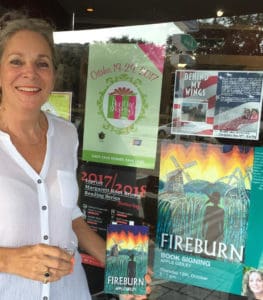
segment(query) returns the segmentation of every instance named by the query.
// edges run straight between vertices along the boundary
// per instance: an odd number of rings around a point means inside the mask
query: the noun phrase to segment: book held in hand
[[[106,250],[105,281],[104,286],[104,292],[112,294],[130,294],[143,295],[146,293],[145,288],[146,290],[145,274],[147,273],[148,257],[148,245],[149,237],[148,232],[149,230],[147,226],[135,225],[112,224],[107,227]]]

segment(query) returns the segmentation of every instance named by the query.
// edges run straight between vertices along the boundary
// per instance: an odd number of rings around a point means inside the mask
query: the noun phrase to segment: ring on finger
[[[44,275],[46,278],[50,277],[50,275],[49,270],[47,272],[46,271]]]
[[[44,278],[45,276],[44,281],[45,284],[49,282],[50,272],[48,266],[47,269],[45,273],[44,274]]]

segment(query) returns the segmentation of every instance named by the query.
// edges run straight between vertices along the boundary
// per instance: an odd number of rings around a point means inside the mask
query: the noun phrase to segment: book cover
[[[110,224],[112,225],[108,225],[106,243],[106,256],[104,292],[112,294],[129,294],[144,295],[146,287],[145,276],[147,272],[148,258],[148,226],[136,225]]]
[[[242,279],[246,270],[250,268],[263,268],[263,244],[260,238],[263,227],[261,212],[263,208],[262,196],[263,182],[263,152],[261,147],[252,147],[241,145],[228,145],[193,143],[173,143],[164,142],[161,148],[160,177],[158,203],[158,220],[155,246],[154,271],[155,277],[206,288],[240,295],[242,291]]]

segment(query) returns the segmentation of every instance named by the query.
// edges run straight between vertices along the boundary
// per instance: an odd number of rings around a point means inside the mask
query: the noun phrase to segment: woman
[[[244,276],[243,283],[243,295],[248,297],[249,300],[253,300],[257,299],[258,300],[263,300],[263,272],[259,270],[252,269],[252,270],[247,271]]]
[[[77,251],[74,257],[63,249],[71,243],[80,244],[82,248],[104,263],[105,257],[105,242],[93,232],[84,221],[77,205],[78,189],[76,177],[78,137],[75,127],[71,123],[42,112],[41,107],[46,101],[53,87],[55,78],[55,60],[52,28],[45,21],[26,17],[15,13],[10,13],[2,17],[0,21],[1,30],[0,35],[0,85],[1,89],[0,112],[0,262],[0,299],[5,300],[9,299],[16,300],[24,299],[29,300],[46,299],[58,300],[91,299],[85,274],[81,264],[81,258]]]

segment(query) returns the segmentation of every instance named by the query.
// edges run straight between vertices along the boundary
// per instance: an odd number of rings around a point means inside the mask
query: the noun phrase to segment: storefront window
[[[78,129],[80,142],[79,155],[80,205],[88,223],[101,235],[106,238],[106,225],[112,222],[127,223],[131,220],[150,227],[151,257],[159,244],[159,254],[151,258],[151,263],[155,264],[157,277],[153,281],[152,299],[242,299],[242,277],[250,268],[263,270],[261,233],[263,226],[258,209],[263,205],[258,203],[262,188],[261,175],[261,155],[262,137],[261,124],[263,69],[263,14],[227,17],[128,27],[55,33],[59,62],[56,92],[72,92],[71,120]],[[87,272],[93,272],[102,279],[99,285],[91,281],[91,288],[94,293],[102,291],[103,269],[83,253],[83,259]],[[109,103],[115,107],[111,112]],[[117,108],[122,105],[121,113]]]

